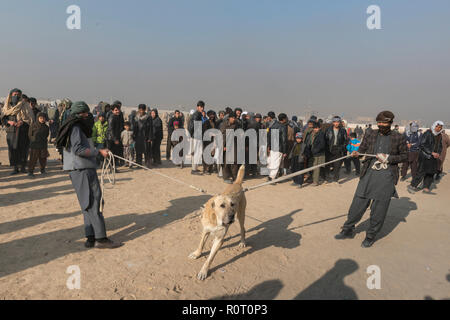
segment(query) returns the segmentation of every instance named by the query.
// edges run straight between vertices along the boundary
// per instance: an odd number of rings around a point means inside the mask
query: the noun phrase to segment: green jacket
[[[96,121],[93,128],[92,139],[95,145],[96,144],[102,144],[106,142],[106,134],[108,126],[108,122],[106,120],[103,124],[99,121]]]

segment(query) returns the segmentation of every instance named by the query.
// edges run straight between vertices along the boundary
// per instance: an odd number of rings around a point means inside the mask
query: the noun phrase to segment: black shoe
[[[401,177],[400,181],[406,181],[407,180],[406,175],[405,177]]]
[[[348,239],[353,239],[355,236],[353,229],[342,229],[342,230],[339,234],[335,235],[335,239],[339,240]]]
[[[371,238],[366,237],[364,241],[362,242],[361,247],[365,248],[369,248],[370,247],[374,244],[375,240]]]
[[[194,175],[201,175],[201,171],[199,170],[191,170],[191,174]]]
[[[229,179],[224,180],[224,182],[228,184],[233,184],[233,181]]]
[[[103,238],[105,239],[101,239],[95,240],[95,248],[102,249],[114,249],[122,246],[124,244],[122,243],[115,242],[107,238]]]
[[[95,240],[93,241],[89,239],[87,240],[86,241],[84,245],[86,248],[93,248],[95,245]]]
[[[26,166],[22,166],[20,172],[23,173],[27,173],[27,171],[25,167]]]
[[[47,173],[45,169],[41,169],[40,172],[42,174],[46,174]]]
[[[11,172],[11,175],[15,175],[19,173],[19,169],[17,168],[18,167],[14,168],[13,172]]]
[[[28,175],[30,177],[35,177],[34,173],[33,172],[29,172]]]

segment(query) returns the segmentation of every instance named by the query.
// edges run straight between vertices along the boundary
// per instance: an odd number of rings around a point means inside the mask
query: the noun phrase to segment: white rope
[[[117,158],[136,166],[144,169],[152,173],[154,173],[164,177],[175,182],[196,190],[199,192],[210,195],[214,195],[209,193],[203,189],[174,178],[170,176],[164,174],[153,169],[148,168],[137,163],[113,154],[109,151],[108,156],[108,157]],[[114,167],[115,169],[115,163],[114,165],[113,163]],[[108,165],[110,164],[109,162]]]
[[[352,155],[348,155],[343,157],[321,164],[302,170],[296,172],[288,175],[283,176],[277,179],[257,185],[249,187],[244,189],[244,192],[250,191],[261,187],[273,184],[290,179],[297,176],[331,164],[335,162],[341,161],[350,157],[352,157]],[[359,156],[373,157],[377,157],[376,155],[366,154],[359,154]],[[381,168],[380,169],[376,169],[376,170],[380,170]]]

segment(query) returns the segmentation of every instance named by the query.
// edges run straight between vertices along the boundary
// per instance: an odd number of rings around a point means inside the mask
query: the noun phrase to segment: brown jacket
[[[388,159],[389,167],[393,174],[395,184],[397,184],[399,176],[399,171],[398,164],[403,162],[407,160],[408,156],[408,150],[405,136],[395,131],[391,131],[389,135],[390,135],[391,139],[391,148]],[[366,133],[359,148],[358,152],[361,153],[374,154],[374,149],[378,134],[378,130],[373,130]],[[361,179],[367,171],[372,158],[366,158],[363,162],[363,166],[361,172]]]

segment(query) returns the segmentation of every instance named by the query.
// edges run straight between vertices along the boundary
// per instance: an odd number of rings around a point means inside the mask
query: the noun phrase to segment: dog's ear
[[[212,201],[211,206],[213,208],[215,208],[215,201]]]

